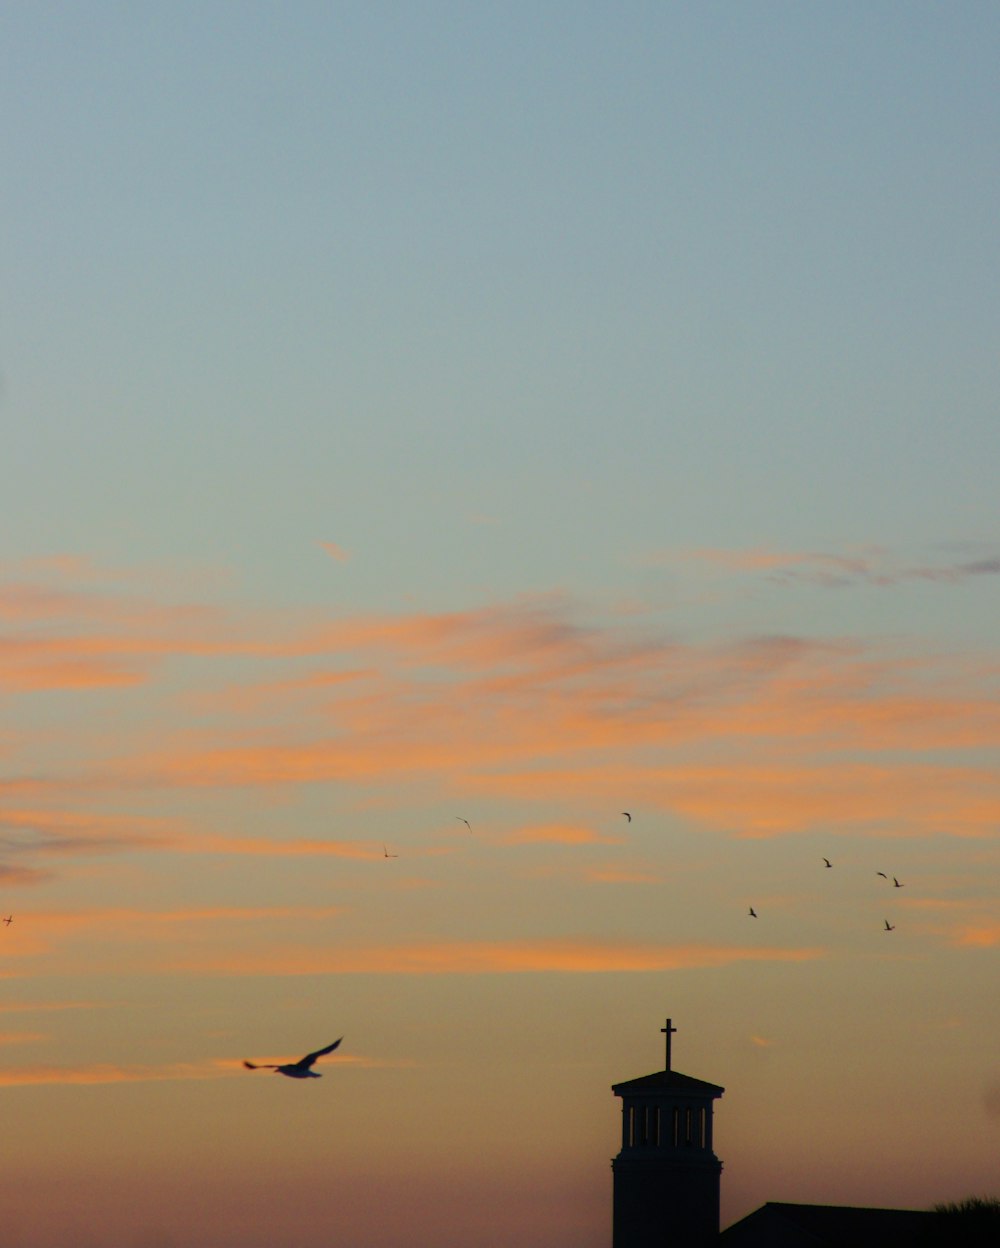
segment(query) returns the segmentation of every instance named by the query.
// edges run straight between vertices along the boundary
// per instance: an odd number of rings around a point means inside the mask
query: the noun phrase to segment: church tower
[[[671,1069],[672,1020],[666,1019],[666,1069],[612,1086],[613,1093],[622,1099],[623,1121],[621,1152],[613,1159],[613,1248],[697,1248],[717,1242],[720,1228],[720,1179],[722,1164],[712,1150],[713,1102],[725,1089]]]

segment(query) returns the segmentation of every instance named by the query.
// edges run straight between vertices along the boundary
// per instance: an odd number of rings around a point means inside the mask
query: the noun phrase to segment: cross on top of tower
[[[667,1018],[665,1027],[660,1029],[662,1034],[666,1036],[665,1071],[671,1071],[671,1042],[672,1034],[676,1033],[677,1029],[672,1026],[672,1018]]]

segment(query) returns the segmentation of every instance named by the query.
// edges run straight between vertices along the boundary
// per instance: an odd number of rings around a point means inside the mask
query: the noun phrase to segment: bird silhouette
[[[881,871],[876,872],[876,874],[884,879],[888,880],[888,877],[886,873]]]
[[[627,811],[623,811],[622,814],[627,820],[630,824],[632,821],[632,817],[631,813]]]
[[[831,868],[832,864],[829,859],[824,857],[823,860],[826,868]]]
[[[893,881],[894,887],[899,888],[904,887],[904,885],[900,883],[896,877],[893,877]]]
[[[471,832],[471,825],[468,820],[462,817],[456,817],[457,820],[465,823],[469,831]]]
[[[298,1079],[323,1077],[318,1073],[312,1070],[312,1066],[318,1058],[335,1050],[340,1044],[343,1036],[326,1047],[308,1054],[296,1062],[281,1064],[256,1064],[244,1059],[243,1064],[247,1069],[254,1070],[264,1068],[270,1068],[283,1075]]]
[[[13,915],[9,915],[4,917],[2,921],[3,921],[4,925],[8,926],[12,923],[13,919]]]
[[[752,905],[749,909],[749,917],[758,917]]]
[[[885,931],[891,931],[895,930],[895,925],[890,924],[886,918],[884,921]]]
[[[383,847],[384,853],[384,858],[394,858],[400,856],[396,853],[390,853],[384,843]]]

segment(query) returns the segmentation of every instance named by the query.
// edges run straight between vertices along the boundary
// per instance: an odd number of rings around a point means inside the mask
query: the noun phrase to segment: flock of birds
[[[243,1066],[248,1070],[270,1069],[289,1078],[302,1079],[322,1077],[320,1073],[311,1069],[318,1059],[337,1050],[344,1037],[340,1037],[329,1045],[309,1053],[296,1061],[284,1063],[255,1063],[244,1059]],[[879,871],[875,873],[887,881],[891,878],[893,887],[898,889],[905,886],[894,876],[890,877],[886,872]],[[389,851],[387,845],[383,843],[383,855],[385,859],[397,858],[399,854]],[[8,914],[0,920],[8,928],[13,921],[13,914]],[[468,819],[456,815],[457,821],[464,823],[471,834],[472,826]],[[895,930],[895,925],[884,919],[884,931],[890,932]],[[759,915],[752,904],[748,911],[748,916],[756,919]],[[621,811],[622,816],[631,824],[633,815],[628,811]],[[833,869],[833,864],[830,859],[823,857],[824,868]]]
[[[895,925],[890,923],[887,917],[884,921],[884,931],[890,932],[895,930]],[[897,877],[893,876],[891,877],[894,888],[903,888],[904,884],[899,881]],[[758,918],[759,917],[754,907],[751,905],[748,911],[748,917]],[[828,858],[823,857],[824,868],[833,869],[833,863]],[[878,871],[875,874],[888,881],[890,878],[886,872]]]

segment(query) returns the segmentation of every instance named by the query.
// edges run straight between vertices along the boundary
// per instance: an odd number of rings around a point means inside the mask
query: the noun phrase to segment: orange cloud
[[[173,839],[171,847],[180,852],[193,853],[251,855],[270,857],[326,856],[359,860],[367,860],[384,857],[381,844],[300,838],[285,840],[226,836],[210,834],[192,834]]]
[[[34,912],[30,918],[47,934],[85,929],[115,938],[123,929],[148,928],[170,925],[188,926],[202,923],[275,921],[283,919],[326,919],[343,913],[343,907],[334,906],[312,907],[305,906],[247,907],[218,906],[157,911],[123,908],[107,908],[70,912]]]
[[[204,973],[281,975],[326,974],[403,974],[407,975],[472,974],[645,972],[723,966],[742,961],[804,961],[825,956],[822,949],[692,945],[660,946],[578,940],[545,940],[534,942],[449,942],[355,948],[318,949],[312,946],[271,953],[263,951],[248,958],[238,954],[217,960],[210,954],[176,964],[174,968]]]
[[[157,1065],[103,1063],[60,1067],[40,1065],[0,1069],[0,1086],[75,1085],[91,1085],[184,1080],[206,1080],[236,1076],[247,1078],[241,1059],[213,1059]],[[387,1068],[405,1068],[415,1064],[409,1060],[381,1060],[363,1056],[338,1053],[335,1067],[372,1069]],[[286,1054],[270,1058],[257,1056],[253,1059],[261,1062],[289,1060]]]
[[[86,1085],[217,1078],[237,1074],[240,1070],[238,1063],[203,1062],[199,1063],[177,1063],[159,1066],[100,1064],[72,1067],[33,1066],[28,1067],[0,1069],[0,1086],[71,1085]]]
[[[988,948],[1000,946],[1000,922],[993,921],[964,927],[956,934],[954,944],[965,947]]]
[[[320,541],[319,544],[331,557],[338,561],[345,562],[349,560],[350,556],[343,548],[334,543],[326,541]]]
[[[621,838],[603,835],[583,826],[571,824],[543,824],[523,827],[503,838],[505,843],[515,845],[549,843],[571,845],[598,844],[621,844]]]
[[[995,831],[1000,789],[1000,776],[986,769],[907,765],[889,766],[794,764],[715,763],[643,768],[632,763],[612,764],[580,773],[574,770],[528,771],[500,776],[478,775],[467,780],[469,789],[493,796],[504,794],[532,800],[549,800],[566,792],[586,793],[607,804],[626,791],[649,809],[660,809],[714,829],[751,837],[785,835],[821,827],[865,827],[886,835],[946,833],[963,836],[991,836]]]
[[[663,882],[662,877],[652,873],[606,865],[601,867],[586,868],[582,873],[583,878],[588,882],[602,884],[659,884]]]
[[[77,680],[106,686],[151,681],[151,706],[169,713],[174,695],[152,680],[168,662],[204,661],[211,674],[223,658],[240,660],[240,681],[197,681],[198,694],[219,718],[196,730],[148,730],[142,745],[81,778],[91,793],[123,787],[278,787],[334,781],[360,788],[420,780],[448,792],[601,801],[621,810],[622,795],[702,826],[760,836],[831,826],[985,835],[993,830],[1000,786],[995,768],[979,756],[1000,742],[1000,703],[992,694],[991,665],[957,657],[894,653],[853,641],[774,636],[705,646],[645,635],[619,622],[608,628],[578,625],[565,597],[526,598],[469,611],[358,617],[333,622],[248,615],[236,629],[221,613],[106,600],[78,606],[96,635],[16,638],[6,658],[0,649],[0,680],[24,691]],[[367,853],[362,847],[321,849],[322,842],[298,839],[276,853]],[[215,839],[216,852],[273,852],[242,838]],[[320,658],[321,670],[303,674],[298,664]],[[176,848],[196,852],[194,838],[177,837]],[[547,837],[570,845],[574,834],[559,832]]]
[[[699,749],[739,751],[763,760],[754,771],[802,768],[804,779],[858,767],[848,755],[989,746],[1000,740],[1000,705],[975,687],[975,674],[923,662],[919,671],[904,659],[863,658],[856,647],[775,637],[728,647],[601,643],[595,636],[538,627],[539,646],[521,653],[522,624],[505,633],[497,618],[480,615],[470,625],[475,636],[469,646],[456,642],[458,670],[425,679],[421,665],[445,662],[435,648],[461,627],[456,617],[365,629],[354,640],[415,647],[406,667],[371,673],[363,688],[338,687],[333,700],[299,714],[306,739],[204,745],[179,739],[155,757],[126,765],[140,782],[189,786],[282,785],[338,779],[361,784],[386,776],[430,775],[449,785],[460,774],[464,784],[528,783],[546,760],[564,759],[576,775],[569,789],[605,787],[600,773],[634,771],[642,781],[662,783],[665,766],[634,761],[641,754],[684,752],[671,774],[697,780]],[[495,659],[499,671],[462,670]]]

